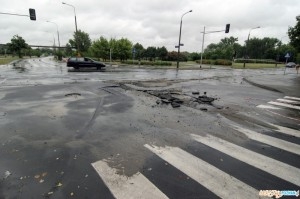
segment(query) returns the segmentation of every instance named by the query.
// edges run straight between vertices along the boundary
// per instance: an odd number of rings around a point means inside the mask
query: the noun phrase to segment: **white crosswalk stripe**
[[[291,100],[283,99],[277,99],[277,101],[288,103],[293,104],[299,104],[300,102],[298,101]]]
[[[270,104],[279,106],[284,107],[290,108],[293,109],[300,110],[300,106],[293,105],[279,102],[269,101],[271,102],[267,102]]]
[[[284,99],[278,98],[280,99],[276,99],[276,101],[271,101],[267,103],[275,106],[265,105],[261,104],[261,105],[256,106],[257,108],[268,109],[275,109],[273,110],[284,108],[288,108],[293,109],[300,110],[300,105],[299,107],[300,99],[300,98],[297,97],[285,96]],[[280,107],[282,108],[279,108]]]
[[[231,176],[215,167],[200,159],[192,155],[177,147],[159,147],[151,145],[146,144],[145,147],[167,162],[175,167],[199,183],[203,186],[210,190],[218,196],[222,198],[237,198],[241,197],[247,199],[258,198],[258,190],[251,187],[239,180]]]
[[[118,175],[116,169],[108,167],[110,166],[104,161],[101,160],[91,164],[103,180],[112,193],[116,199],[154,199],[152,198],[161,199],[167,199],[168,197],[163,193],[144,176],[139,172],[131,177],[128,177],[124,175]]]
[[[248,129],[242,128],[238,126],[232,126],[234,129],[242,133],[243,133],[251,139],[254,140],[265,143],[266,144],[282,149],[295,154],[300,155],[300,146],[296,144],[285,141],[280,139],[262,134]]]
[[[174,167],[216,195],[221,198],[266,198],[259,195],[259,191],[251,186],[211,164],[199,158],[180,148],[168,146],[160,147],[153,145],[145,144],[144,147],[163,160],[167,162]],[[285,163],[250,150],[211,135],[202,136],[191,134],[191,138],[197,142],[205,145],[229,156],[250,166],[272,175],[300,187],[300,169]],[[91,164],[116,199],[125,199],[129,198],[136,199],[150,199],[152,198],[165,199],[169,197],[164,193],[152,182],[145,177],[142,173],[138,172],[134,175],[129,177],[117,173],[119,172],[114,168],[109,167],[107,160],[101,160]],[[299,145],[282,140],[247,129],[237,126],[231,126],[232,128],[245,134],[252,140],[256,140],[298,155],[300,154],[300,150]],[[295,135],[299,136],[300,131],[269,123],[269,125],[279,128],[276,131],[290,135]]]
[[[251,151],[226,141],[210,135],[208,135],[205,137],[197,135],[191,134],[192,138],[201,143],[218,150],[228,155],[246,163],[264,171],[276,176],[284,180],[289,181],[296,185],[300,186],[300,169],[294,167],[276,160],[270,158],[260,154]]]
[[[291,129],[291,128],[284,127],[277,125],[269,123],[268,124],[277,128],[279,130],[275,130],[275,131],[285,134],[293,136],[300,138],[300,130]]]
[[[283,98],[289,99],[296,100],[300,101],[300,98],[296,97],[286,96]]]
[[[264,109],[269,109],[280,110],[281,108],[276,107],[268,105],[259,105],[256,107]]]

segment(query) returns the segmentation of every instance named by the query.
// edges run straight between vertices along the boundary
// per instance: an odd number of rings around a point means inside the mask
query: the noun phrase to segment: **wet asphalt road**
[[[284,77],[282,69],[252,70],[234,70],[226,68],[195,70],[171,70],[108,67],[105,71],[97,72],[92,71],[76,72],[67,69],[64,63],[56,63],[50,58],[28,59],[15,65],[0,66],[0,198],[92,198],[168,198],[259,198],[259,190],[299,190],[300,168],[300,152],[299,148],[300,118],[299,102],[300,94],[300,77],[291,68]],[[180,108],[175,108],[150,93],[154,91],[169,94],[184,101]],[[212,105],[195,102],[198,95],[192,95],[196,91],[216,99]],[[235,145],[234,150],[217,148],[221,146],[229,146],[228,142]],[[215,138],[221,139],[222,143],[214,144]],[[275,105],[268,102],[283,102],[283,105]],[[262,157],[268,165],[260,165]],[[282,168],[279,173],[273,171],[277,168]],[[214,137],[204,143],[208,136]],[[234,156],[234,151],[241,151]],[[234,185],[240,187],[237,191]],[[200,142],[196,137],[201,136]]]

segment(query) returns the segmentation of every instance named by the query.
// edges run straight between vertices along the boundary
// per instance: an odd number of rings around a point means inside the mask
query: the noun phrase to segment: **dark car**
[[[286,65],[287,68],[295,68],[296,64],[293,62],[288,62]]]
[[[85,57],[72,57],[67,60],[67,67],[72,67],[76,69],[83,68],[96,67],[98,70],[105,66],[106,65],[100,62],[94,61],[93,59]]]

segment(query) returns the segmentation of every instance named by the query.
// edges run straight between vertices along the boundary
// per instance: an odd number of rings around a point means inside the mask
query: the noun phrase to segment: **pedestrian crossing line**
[[[299,122],[300,122],[300,120],[296,118],[288,117],[279,113],[274,112],[267,109],[266,110],[266,111],[275,115],[277,115],[285,118]]]
[[[209,135],[205,137],[193,134],[191,134],[191,137],[198,142],[199,142],[215,149],[230,156],[248,164],[266,172],[278,177],[284,180],[292,183],[300,187],[300,169],[297,168],[284,163],[273,159],[255,152],[249,150],[234,144],[213,136]]]
[[[294,109],[300,110],[300,106],[297,106],[289,104],[279,102],[269,101],[271,102],[267,102],[270,104],[280,106],[289,108]]]
[[[233,177],[210,164],[177,147],[168,147],[170,146],[163,147],[159,147],[152,145],[145,144],[144,146],[152,152],[173,166],[193,179],[211,191],[218,196],[222,198],[246,198],[244,199],[260,198],[258,195],[258,190]]]
[[[277,99],[277,101],[284,102],[292,104],[299,104],[300,102],[298,101],[291,100],[283,99]]]
[[[293,136],[300,138],[300,130],[297,130],[281,126],[269,123],[268,124],[277,128],[279,130],[275,130],[275,131],[285,134]]]
[[[257,108],[268,109],[280,110],[281,108],[276,107],[267,105],[258,105]]]
[[[247,129],[232,125],[234,129],[242,133],[243,133],[251,139],[260,142],[282,149],[295,154],[300,155],[300,146],[296,144],[289,142],[273,137],[269,136]]]
[[[154,199],[152,198],[159,199],[167,199],[168,197],[163,193],[154,185],[143,175],[139,172],[131,177],[120,175],[117,174],[117,170],[108,166],[107,162],[101,160],[96,162],[92,163],[92,165],[116,199]]]
[[[296,100],[300,101],[300,98],[296,97],[286,96],[283,98],[289,99]]]

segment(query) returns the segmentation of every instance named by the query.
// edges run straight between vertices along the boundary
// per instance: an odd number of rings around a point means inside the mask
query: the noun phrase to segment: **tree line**
[[[253,59],[274,60],[283,62],[286,60],[285,56],[288,52],[290,56],[290,60],[295,60],[297,56],[297,49],[290,44],[284,44],[276,38],[271,38],[267,37],[260,39],[255,37],[246,41],[244,47],[238,43],[238,39],[233,37],[221,39],[220,43],[215,43],[208,45],[204,52],[203,57],[206,59],[225,59],[229,60],[236,59]]]
[[[129,39],[125,38],[118,39],[112,38],[108,39],[102,36],[98,39],[92,41],[87,33],[79,29],[78,32],[74,32],[73,38],[69,40],[64,50],[60,50],[52,51],[52,54],[55,54],[59,57],[66,56],[76,56],[76,49],[80,52],[81,56],[85,56],[94,57],[106,61],[110,59],[123,61],[128,59],[145,60],[153,61],[154,60],[173,61],[177,60],[177,52],[173,51],[169,52],[164,46],[160,47],[150,46],[146,48],[140,43],[133,44]],[[237,59],[268,59],[282,62],[286,60],[285,55],[289,53],[291,61],[295,61],[300,62],[300,16],[296,16],[296,26],[288,28],[288,35],[291,43],[283,44],[279,39],[267,37],[261,39],[255,37],[247,40],[243,46],[238,43],[238,38],[232,37],[226,37],[222,39],[217,43],[212,43],[207,46],[203,54],[203,59],[224,59],[228,60]],[[4,49],[6,54],[16,54],[20,57],[25,54],[30,55],[39,56],[44,53],[51,53],[51,49],[31,49],[22,37],[15,35],[6,46],[7,47],[0,46],[0,54],[4,54]],[[181,52],[179,57],[180,61],[195,61],[200,59],[201,54],[197,52]]]

